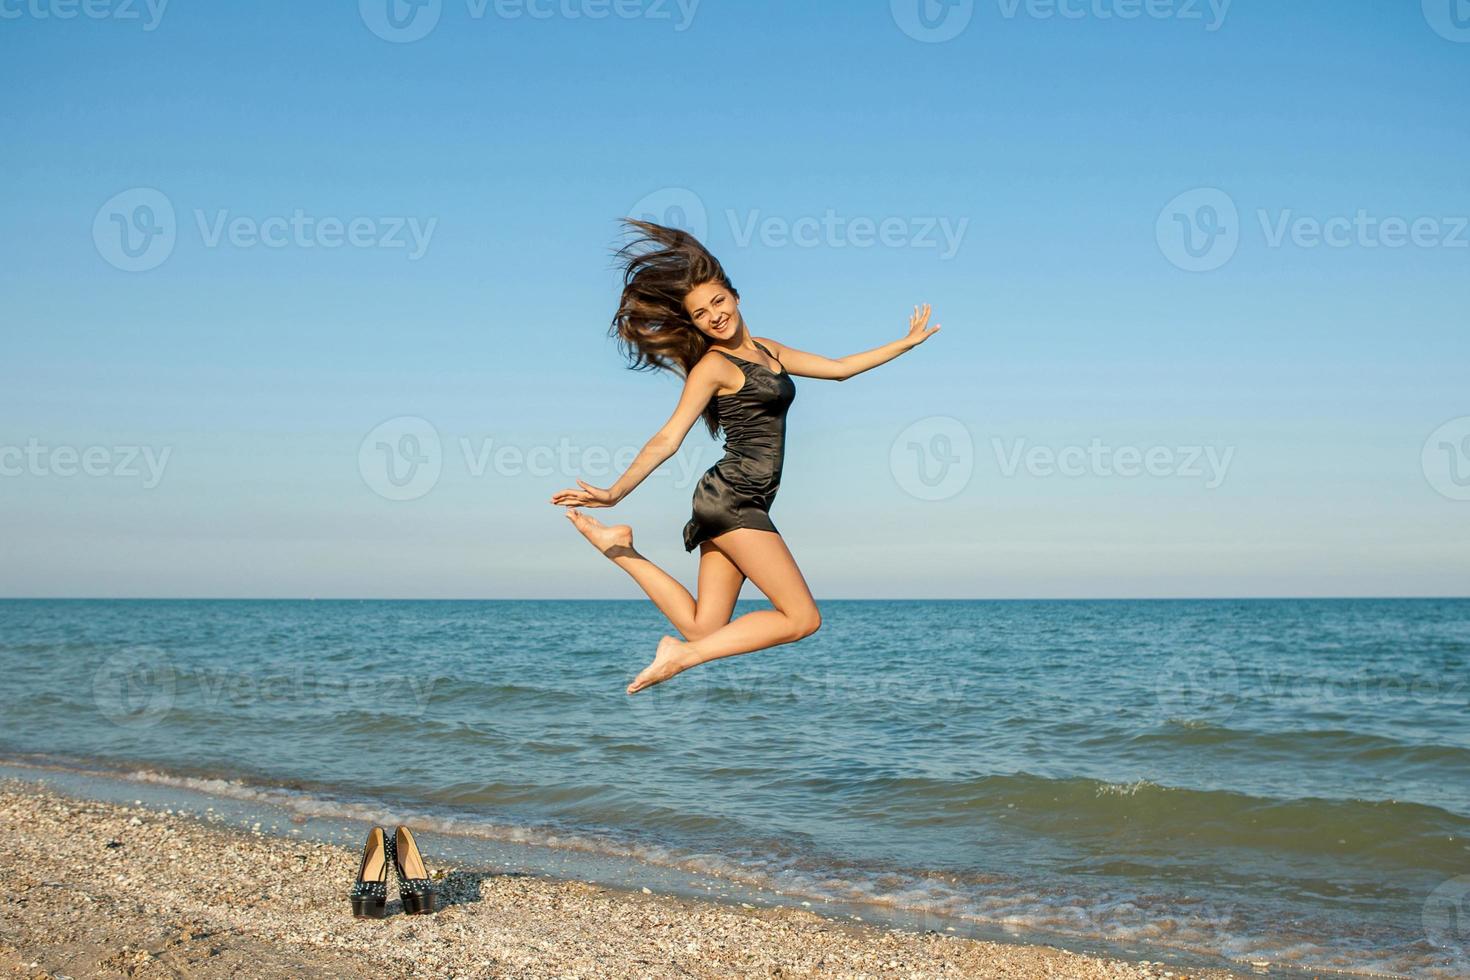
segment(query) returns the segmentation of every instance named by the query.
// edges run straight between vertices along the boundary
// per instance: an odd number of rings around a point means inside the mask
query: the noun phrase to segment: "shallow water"
[[[0,666],[10,683],[0,751],[146,771],[151,780],[237,779],[230,792],[289,789],[295,806],[328,810],[382,802],[436,816],[442,827],[636,858],[818,900],[909,909],[972,925],[976,936],[1000,927],[1165,946],[1248,961],[1429,976],[1470,974],[1470,795],[1470,600],[1029,602],[827,601],[822,632],[798,645],[708,665],[631,699],[621,692],[668,626],[643,602],[131,601],[0,600]]]

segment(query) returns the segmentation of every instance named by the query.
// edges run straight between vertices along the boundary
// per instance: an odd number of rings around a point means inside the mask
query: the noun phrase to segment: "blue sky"
[[[1470,514],[1469,123],[1470,5],[1168,0],[928,2],[790,3],[715,0],[438,0],[317,4],[0,0],[0,77],[5,84],[0,305],[0,596],[634,597],[635,587],[580,540],[546,498],[579,475],[601,485],[672,411],[678,380],[625,372],[605,331],[618,291],[607,251],[630,210],[690,223],[728,266],[754,333],[833,356],[898,338],[914,303],[932,302],[943,332],[898,362],[843,384],[799,381],[776,520],[819,597],[1466,594]],[[679,545],[695,477],[719,452],[696,430],[678,458],[605,518],[631,522],[641,549],[692,585],[697,560]]]

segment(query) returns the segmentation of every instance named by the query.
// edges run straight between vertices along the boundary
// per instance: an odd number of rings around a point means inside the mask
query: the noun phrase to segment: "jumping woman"
[[[718,260],[689,233],[647,222],[626,220],[634,237],[617,251],[625,286],[611,330],[634,369],[669,369],[686,379],[674,414],[646,444],[623,475],[608,489],[577,481],[578,488],[559,491],[550,499],[594,546],[631,576],[684,638],[662,637],[652,662],[626,688],[630,695],[706,662],[797,641],[814,633],[822,623],[819,611],[801,572],[768,514],[782,478],[786,413],[795,396],[794,376],[841,381],[884,364],[929,339],[940,327],[928,327],[930,306],[916,307],[905,337],[865,352],[833,360],[750,335],[740,309],[740,297]],[[685,550],[700,549],[697,601],[678,581],[634,550],[630,526],[606,526],[576,509],[613,507],[678,450],[694,422],[702,417],[712,436],[725,431],[725,456],[701,477],[693,495],[693,515],[682,531]],[[740,590],[748,577],[775,607],[731,619]]]

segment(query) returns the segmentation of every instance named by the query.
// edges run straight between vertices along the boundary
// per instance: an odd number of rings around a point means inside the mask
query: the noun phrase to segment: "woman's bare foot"
[[[631,553],[633,549],[632,528],[627,525],[607,526],[570,506],[566,511],[566,516],[574,525],[600,552],[611,558],[622,554]]]
[[[686,658],[688,645],[674,637],[666,635],[660,640],[653,662],[641,672],[627,688],[627,694],[632,694],[670,679],[692,666]]]

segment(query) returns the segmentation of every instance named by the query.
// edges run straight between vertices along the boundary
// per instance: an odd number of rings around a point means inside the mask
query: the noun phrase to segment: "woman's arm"
[[[687,434],[720,386],[720,363],[708,358],[697,363],[686,379],[680,399],[672,416],[645,445],[621,477],[609,489],[594,487],[581,480],[576,481],[580,489],[565,489],[553,495],[550,502],[558,506],[582,507],[611,507],[627,496],[650,474],[677,452]]]
[[[940,326],[927,327],[930,311],[929,303],[916,308],[911,318],[909,332],[905,337],[871,350],[834,359],[790,348],[765,338],[760,338],[775,354],[789,373],[798,376],[841,381],[884,364],[921,343],[940,330]]]

